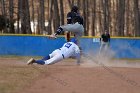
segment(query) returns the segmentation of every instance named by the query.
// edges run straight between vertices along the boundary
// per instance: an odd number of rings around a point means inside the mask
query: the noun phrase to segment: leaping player
[[[58,35],[62,32],[64,31],[73,32],[75,36],[76,41],[78,46],[80,47],[80,38],[83,34],[84,32],[84,28],[82,24],[81,24],[79,20],[81,20],[80,17],[77,16],[73,18],[72,23],[73,24],[68,24],[60,26],[55,33],[49,36],[49,38],[55,39],[56,37],[57,39],[57,35]]]

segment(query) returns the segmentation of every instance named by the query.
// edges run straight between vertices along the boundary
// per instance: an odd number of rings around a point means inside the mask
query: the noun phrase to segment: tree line
[[[87,36],[97,36],[101,34],[105,29],[108,30],[112,37],[113,36],[134,36],[132,37],[140,36],[140,1],[138,0],[0,0],[0,33],[6,33],[27,34],[50,34],[57,30],[57,28],[61,25],[67,24],[66,23],[66,17],[67,13],[71,10],[72,5],[77,5],[79,8],[80,12],[84,19],[84,26],[85,30],[84,35]],[[16,27],[15,25],[16,22]]]

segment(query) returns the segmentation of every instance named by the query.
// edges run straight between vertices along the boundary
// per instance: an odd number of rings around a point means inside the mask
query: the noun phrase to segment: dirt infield
[[[73,59],[69,59],[53,65],[46,66],[46,65],[42,66],[38,65],[26,66],[26,61],[30,58],[26,57],[27,58],[21,57],[0,57],[0,93],[139,93],[140,91],[140,66],[138,62],[126,62],[124,63],[120,61],[113,61],[117,63],[111,65],[111,61],[107,64],[101,63],[97,65],[91,61],[90,62],[85,60],[84,61],[80,66],[77,66]]]

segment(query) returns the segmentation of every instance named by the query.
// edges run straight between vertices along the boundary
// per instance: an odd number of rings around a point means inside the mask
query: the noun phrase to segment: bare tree
[[[22,12],[21,13],[22,9],[22,0],[18,0],[18,4],[17,15],[17,28],[15,32],[16,34],[21,33],[21,27],[20,29],[21,22],[20,24],[21,20],[20,19],[22,15],[21,16]]]
[[[41,21],[40,23],[40,18],[39,9],[37,7],[37,22],[38,22],[37,26],[37,30],[36,34],[41,34],[41,30],[40,32],[41,29],[40,28],[41,26],[40,25]]]
[[[2,12],[2,15],[6,16],[5,4],[5,0],[1,0],[1,6],[2,10],[1,8]]]
[[[104,14],[103,18],[104,22],[103,21],[104,25],[104,30],[107,29],[105,30],[109,31],[109,11],[108,0],[102,0],[103,10],[103,16]]]
[[[81,0],[77,0],[77,5],[79,8],[80,10],[81,6]]]
[[[139,0],[134,0],[134,12],[135,18],[134,16],[135,22],[135,36],[140,36],[140,17],[139,4]]]
[[[100,1],[102,0],[98,1],[99,3],[99,7],[98,5],[99,9],[98,12],[99,10],[98,21],[99,19],[98,24],[98,29],[100,32],[101,34],[103,30],[103,20],[102,22],[103,17],[102,14],[103,16],[102,8],[103,10],[102,6],[103,8],[102,1]]]
[[[31,0],[32,12],[31,21],[32,19],[33,25],[33,31],[37,30],[35,28],[35,13],[34,4],[34,0]],[[35,33],[35,32],[34,31],[34,33]]]
[[[14,21],[13,16],[14,18],[13,14],[14,10],[13,6],[14,8],[13,0],[9,0],[9,33],[15,33],[14,28]]]
[[[48,34],[51,34],[52,32],[52,24],[53,12],[53,8],[54,0],[49,0],[51,1],[47,3],[50,3],[49,10],[49,15],[48,19],[49,17],[48,21],[48,25],[47,30]]]
[[[28,0],[21,0],[21,13],[20,11],[21,15],[20,13],[21,23],[21,33],[24,34],[31,34],[32,32],[31,33],[30,19],[29,5],[29,4]]]
[[[112,36],[127,36],[131,33],[132,36],[140,36],[140,9],[139,11],[140,5],[140,1],[138,0],[0,0],[0,4],[1,14],[5,18],[4,20],[7,25],[6,25],[4,29],[4,33],[22,33],[27,34],[31,33],[30,20],[32,20],[34,24],[34,20],[38,20],[38,34],[43,34],[43,31],[46,30],[45,27],[45,20],[47,20],[49,24],[48,23],[47,31],[49,35],[59,27],[59,25],[63,25],[65,22],[65,15],[69,10],[65,4],[68,3],[70,10],[73,5],[77,5],[81,11],[81,15],[83,16],[84,20],[85,35],[90,35],[94,36],[98,34],[99,35],[105,28],[109,31]],[[14,20],[16,20],[18,24],[17,25],[17,29],[15,32],[12,25],[10,24],[14,22]],[[29,11],[30,8],[33,11]],[[19,28],[21,23],[21,29]],[[30,15],[31,13],[31,17],[30,19]],[[18,7],[15,6],[18,5]],[[18,1],[17,3],[15,2]]]
[[[110,8],[111,12],[111,13],[110,17],[111,15],[110,22],[111,20],[110,26],[111,24],[110,29],[110,34],[112,35],[116,35],[117,32],[116,27],[116,23],[117,17],[116,19],[117,13],[116,14],[117,8],[117,4],[118,0],[116,1],[117,0],[113,0],[111,4],[111,8],[110,6],[111,10]]]
[[[1,11],[2,9],[2,14],[4,17],[5,24],[7,25],[6,10],[5,7],[5,0],[1,0],[1,9],[2,7]],[[7,33],[8,32],[7,27],[6,25],[3,30],[4,33]]]
[[[54,3],[54,11],[53,20],[54,30],[56,31],[60,25],[60,18],[58,5],[58,0],[55,0]]]
[[[91,29],[92,32],[91,33],[92,36],[95,36],[95,32],[96,28],[95,29],[96,21],[96,0],[91,0],[92,5],[91,8],[92,9],[91,12],[92,12],[91,17],[92,18]]]
[[[26,30],[27,34],[32,34],[31,28],[30,15],[29,4],[29,0],[25,0],[26,2],[25,1],[26,7],[26,17],[27,15],[26,24]]]
[[[44,4],[44,0],[39,0],[40,5],[40,9],[39,13],[40,17],[39,16],[40,28],[40,34],[43,34],[43,31],[45,31],[45,17]]]
[[[60,20],[60,25],[64,25],[64,11],[63,4],[63,0],[60,0],[60,18],[61,22]]]
[[[88,36],[89,32],[89,23],[90,25],[89,18],[89,7],[88,9],[89,4],[89,0],[86,0],[86,11],[85,9],[86,13],[86,20],[87,18],[86,23],[86,28],[85,35]]]
[[[74,4],[74,0],[68,0],[68,2],[70,9],[71,9]]]
[[[119,1],[118,5],[117,18],[117,24],[116,28],[117,26],[117,30],[118,34],[117,32],[118,36],[124,36],[124,26],[125,18],[124,20],[125,8],[125,0],[119,0],[118,3]]]
[[[83,14],[84,22],[84,26],[85,32],[84,30],[84,35],[87,35],[88,34],[87,29],[87,10],[86,12],[87,8],[87,6],[86,8],[87,4],[86,0],[83,0],[83,7],[82,5],[83,9]]]

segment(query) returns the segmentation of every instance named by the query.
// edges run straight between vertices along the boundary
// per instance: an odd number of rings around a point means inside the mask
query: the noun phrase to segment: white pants
[[[60,50],[58,49],[54,51],[50,54],[49,53],[50,59],[45,61],[45,64],[53,64],[58,62],[62,60],[63,58],[64,60],[64,57]]]
[[[102,40],[101,44],[99,54],[104,54],[108,51],[109,47],[109,42],[103,42]]]

